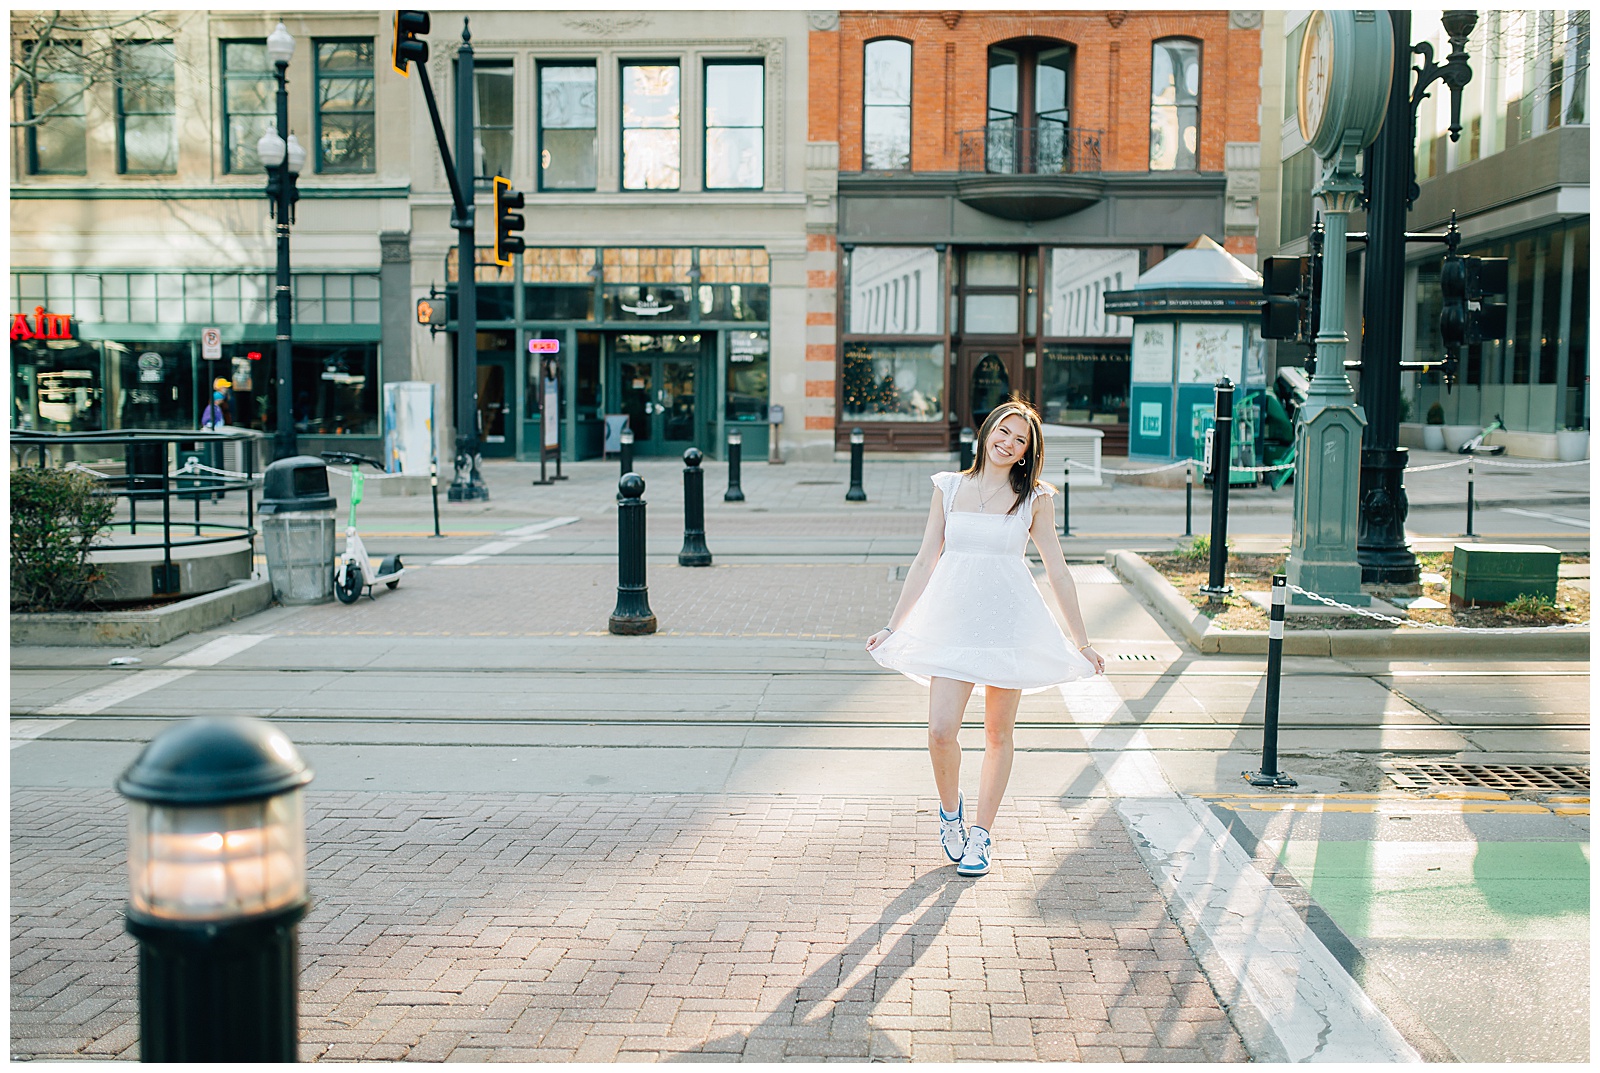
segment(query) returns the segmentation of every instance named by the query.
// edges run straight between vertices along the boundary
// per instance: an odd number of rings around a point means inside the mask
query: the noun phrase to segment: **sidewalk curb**
[[[1364,630],[1286,630],[1283,647],[1284,655],[1348,658],[1439,657],[1485,656],[1489,658],[1590,659],[1590,629],[1524,633],[1491,628],[1473,633],[1400,628]],[[1106,553],[1106,564],[1145,598],[1168,623],[1176,627],[1190,645],[1201,653],[1266,655],[1268,644],[1267,630],[1218,630],[1157,571],[1133,551],[1111,550]]]
[[[273,597],[269,578],[239,579],[223,589],[154,610],[110,612],[18,613],[10,614],[10,641],[13,646],[92,646],[111,645],[158,647],[188,633],[201,631],[263,611],[271,605]]]

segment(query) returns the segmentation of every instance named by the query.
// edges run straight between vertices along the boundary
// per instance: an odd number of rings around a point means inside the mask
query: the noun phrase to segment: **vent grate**
[[[1588,791],[1590,787],[1590,770],[1587,766],[1567,765],[1470,764],[1446,762],[1382,762],[1379,766],[1399,788],[1423,790],[1438,787],[1476,787],[1510,792],[1541,791]]]
[[[1136,661],[1157,661],[1159,657],[1153,654],[1143,653],[1119,653],[1115,658],[1119,660]]]

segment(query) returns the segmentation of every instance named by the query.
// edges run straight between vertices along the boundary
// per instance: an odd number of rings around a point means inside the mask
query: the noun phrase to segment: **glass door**
[[[697,443],[700,402],[698,389],[701,379],[700,335],[629,335],[613,337],[612,367],[615,371],[617,413],[626,415],[634,437],[634,452],[639,455],[676,455]]]
[[[958,379],[963,395],[961,408],[963,423],[977,430],[991,411],[1014,394],[1027,395],[1020,376],[1020,347],[969,346],[962,349],[958,370]]]
[[[514,385],[514,358],[510,355],[480,355],[477,368],[478,380],[478,406],[481,453],[484,457],[514,457],[516,452],[516,422],[511,419],[514,402],[510,395]]]

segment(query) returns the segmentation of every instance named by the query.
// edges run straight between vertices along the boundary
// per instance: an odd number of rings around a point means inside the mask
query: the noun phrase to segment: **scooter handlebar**
[[[381,472],[385,470],[384,464],[380,461],[369,456],[340,451],[321,451],[318,456],[327,461],[354,465],[358,466],[362,462],[369,464]]]

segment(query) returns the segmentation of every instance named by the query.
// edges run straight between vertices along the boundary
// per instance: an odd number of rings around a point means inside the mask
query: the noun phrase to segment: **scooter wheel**
[[[346,604],[353,604],[360,598],[364,585],[360,566],[355,564],[348,564],[342,574],[335,574],[334,591],[335,595],[340,602]]]

